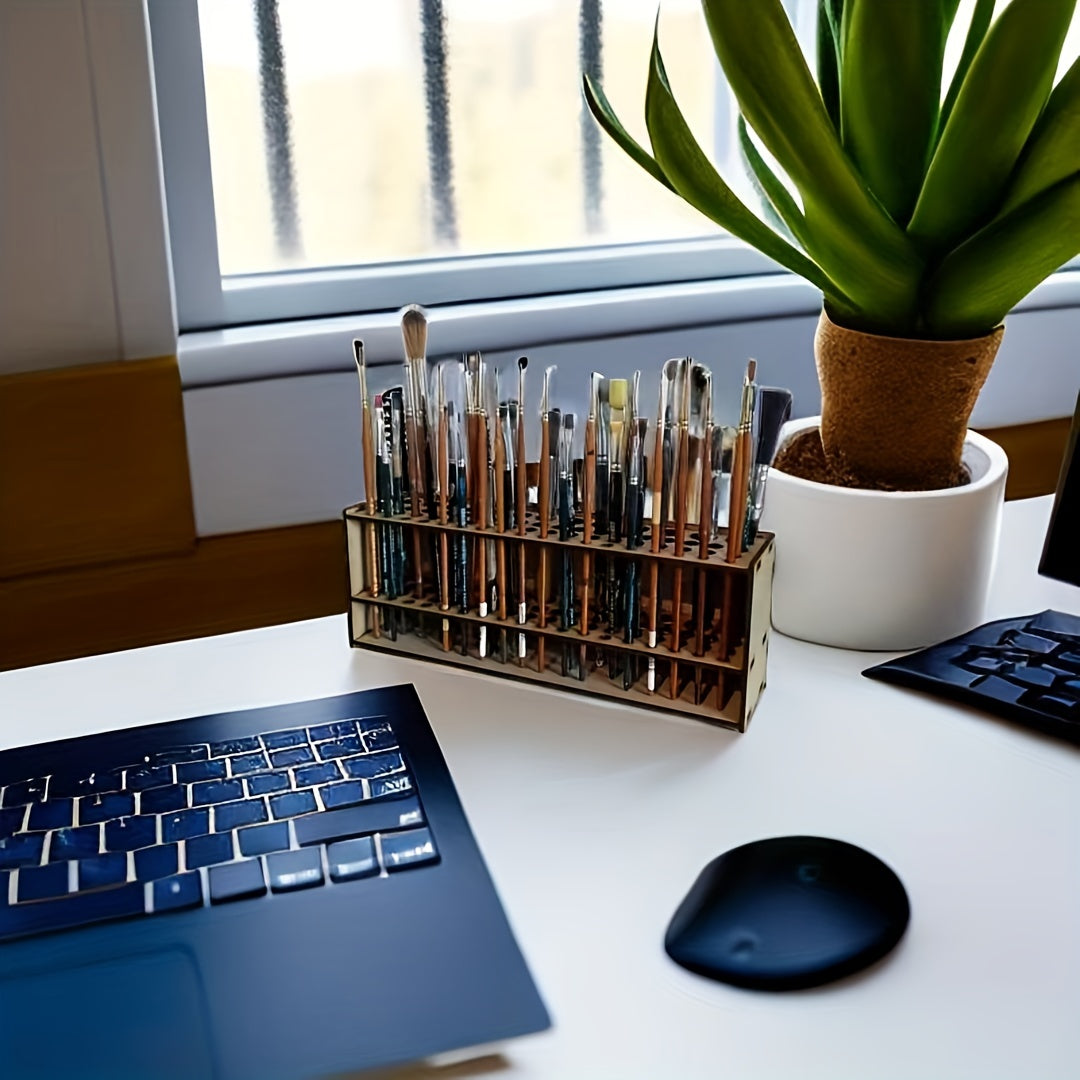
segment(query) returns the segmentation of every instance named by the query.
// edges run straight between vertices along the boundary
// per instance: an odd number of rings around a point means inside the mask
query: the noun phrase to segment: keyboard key
[[[203,901],[201,879],[197,872],[188,872],[153,882],[152,890],[154,912],[176,911],[201,906]],[[141,885],[136,888],[142,889]]]
[[[245,754],[230,758],[231,772],[233,776],[240,776],[269,769],[269,763],[265,754],[261,752]]]
[[[64,861],[97,855],[101,848],[101,826],[94,825],[54,831],[51,835],[49,854],[49,862]]]
[[[121,852],[111,852],[78,861],[78,889],[82,891],[121,884],[127,879],[127,856]]]
[[[352,720],[346,720],[313,727],[308,730],[312,742],[316,742],[329,739],[338,738],[354,735],[356,731],[356,722]]]
[[[116,770],[98,771],[79,781],[76,790],[70,793],[81,797],[119,792],[123,789],[122,770]]]
[[[67,863],[53,863],[42,866],[21,868],[18,877],[18,889],[17,898],[20,903],[39,900],[53,899],[67,894],[69,875]]]
[[[1055,676],[1052,671],[1044,668],[1032,666],[1016,665],[1008,675],[1008,679],[1033,688],[1049,688],[1054,684]]]
[[[384,866],[390,872],[437,861],[439,857],[429,830],[425,828],[402,833],[384,834],[381,839],[381,844]]]
[[[378,753],[359,757],[346,759],[342,763],[348,776],[354,779],[366,778],[371,779],[404,770],[404,762],[400,753]]]
[[[257,736],[252,736],[214,742],[209,744],[211,757],[221,757],[261,750],[260,742]]]
[[[1025,686],[1012,683],[996,675],[989,675],[976,681],[972,686],[981,694],[993,699],[1012,704],[1016,703],[1023,694],[1027,692]]]
[[[262,799],[242,801],[220,804],[214,807],[214,829],[218,832],[222,832],[267,821],[268,815],[266,807]]]
[[[74,800],[66,798],[52,800],[31,804],[27,828],[34,831],[45,831],[51,829],[69,827],[73,824]]]
[[[364,801],[363,784],[359,781],[348,781],[330,785],[319,788],[323,804],[327,809],[331,809],[358,804]]]
[[[144,882],[156,880],[178,873],[178,845],[174,843],[142,849],[134,854],[135,874],[137,880]]]
[[[4,839],[21,830],[26,816],[26,808],[22,806],[0,809],[0,839]]]
[[[261,737],[263,745],[268,749],[274,750],[306,744],[308,740],[306,732],[301,729],[296,729],[265,734]]]
[[[105,849],[111,852],[127,852],[157,844],[157,818],[153,816],[133,816],[110,821],[105,826]]]
[[[1075,636],[1080,634],[1080,616],[1051,610],[1047,610],[1036,615],[1025,625],[1027,629],[1037,633],[1041,631],[1068,636]]]
[[[981,673],[996,673],[1007,669],[1008,665],[998,657],[985,656],[977,656],[963,661],[963,666],[969,670]]]
[[[177,764],[176,769],[178,783],[193,783],[225,778],[227,774],[226,761],[219,759]]]
[[[423,818],[419,803],[415,798],[374,803],[369,802],[362,805],[329,811],[295,820],[294,827],[298,843],[302,847],[422,824]]]
[[[1068,719],[1075,719],[1080,720],[1080,700],[1076,700],[1056,694],[1044,694],[1032,697],[1029,703],[1026,698],[1024,704],[1029,704],[1034,708]]]
[[[281,819],[312,813],[318,809],[313,793],[309,790],[293,792],[272,796],[269,799],[271,810],[275,819]]]
[[[269,855],[267,859],[267,867],[271,891],[276,892],[287,892],[322,885],[324,881],[320,851],[317,847],[285,852]]]
[[[1057,654],[1054,659],[1056,663],[1062,664],[1080,673],[1080,652],[1069,651]]]
[[[121,817],[135,815],[135,802],[134,795],[127,793],[113,793],[112,794],[85,796],[79,800],[79,819],[80,825],[94,824]]]
[[[209,755],[207,744],[192,745],[166,748],[151,755],[152,763],[156,765],[166,765],[207,759]]]
[[[5,808],[20,806],[44,799],[46,795],[48,779],[43,778],[21,781],[8,785],[4,788],[1,806]]]
[[[414,786],[410,776],[408,774],[377,779],[370,781],[370,790],[372,799],[385,798],[400,798],[411,794],[414,790]]]
[[[328,783],[342,779],[342,775],[335,762],[331,761],[324,763],[294,769],[295,782],[297,787],[308,787],[320,784]]]
[[[358,735],[354,735],[345,738],[321,743],[318,747],[320,758],[324,761],[336,758],[345,757],[363,752],[364,748]]]
[[[188,804],[186,787],[179,785],[171,785],[162,787],[152,788],[141,793],[139,801],[139,806],[141,814],[163,814],[187,808]]]
[[[217,866],[210,869],[208,877],[211,902],[215,904],[265,895],[266,889],[260,859],[251,859],[224,866]]]
[[[242,781],[236,780],[212,781],[195,784],[192,789],[192,806],[201,806],[243,799],[245,794]]]
[[[327,849],[327,858],[331,879],[336,882],[375,875],[380,871],[375,851],[374,843],[371,837],[363,837],[331,844]]]
[[[209,809],[193,809],[162,817],[161,821],[163,842],[172,842],[187,839],[210,833]]]
[[[1007,644],[1015,648],[1022,649],[1030,653],[1041,654],[1049,653],[1059,647],[1060,643],[1054,639],[1043,637],[1020,631],[1012,631],[1003,636],[1002,644]]]
[[[140,792],[150,788],[154,788],[173,784],[173,767],[165,765],[161,766],[154,766],[144,765],[126,770],[125,786],[129,791]]]
[[[242,855],[251,857],[289,849],[290,843],[288,827],[284,822],[240,829],[237,834]]]
[[[250,776],[245,780],[250,795],[259,796],[275,792],[288,790],[290,786],[289,773],[281,772]]]
[[[364,744],[369,752],[388,750],[398,747],[398,740],[389,724],[383,723],[364,730],[363,735]]]
[[[196,837],[187,841],[185,857],[187,870],[191,870],[204,866],[209,866],[230,861],[233,857],[232,833],[221,833]]]
[[[277,768],[281,768],[312,763],[315,759],[311,749],[305,745],[271,753],[272,764]]]
[[[43,903],[10,906],[6,908],[0,907],[0,940],[13,939],[45,932],[69,929],[94,923],[144,914],[144,890],[142,884],[132,883],[117,888],[69,895]]]

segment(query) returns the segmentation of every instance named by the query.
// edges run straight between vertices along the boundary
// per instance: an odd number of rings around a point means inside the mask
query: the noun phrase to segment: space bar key
[[[424,819],[418,800],[412,798],[359,805],[296,818],[293,822],[298,843],[302,846],[333,842],[339,840],[407,827],[423,823]]]
[[[141,883],[131,883],[119,887],[105,890],[71,895],[51,900],[0,907],[0,941],[29,936],[53,931],[66,930],[95,923],[145,914],[144,887]]]

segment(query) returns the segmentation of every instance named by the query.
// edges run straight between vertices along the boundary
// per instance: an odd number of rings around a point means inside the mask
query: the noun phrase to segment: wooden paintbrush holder
[[[399,654],[689,716],[744,732],[766,683],[774,554],[773,535],[764,533],[734,562],[726,562],[724,532],[701,559],[695,530],[687,529],[685,555],[675,556],[670,528],[665,549],[653,554],[647,525],[643,546],[634,550],[596,538],[585,546],[578,520],[576,537],[561,542],[554,531],[542,539],[535,512],[529,515],[524,534],[439,524],[426,518],[373,516],[360,506],[345,510],[350,583],[349,630],[351,645]],[[442,606],[438,570],[444,549],[449,555],[452,576],[457,551],[468,568],[467,611],[451,596],[448,609]],[[501,577],[507,587],[482,618],[478,606],[481,563],[489,582]],[[400,569],[390,587],[381,569],[386,551],[395,551]],[[655,646],[651,647],[653,575],[656,581]],[[626,611],[638,612],[638,625],[626,630]]]

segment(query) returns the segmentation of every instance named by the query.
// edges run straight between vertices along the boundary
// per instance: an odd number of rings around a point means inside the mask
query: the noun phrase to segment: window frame
[[[181,332],[247,325],[273,321],[369,313],[400,308],[403,295],[429,306],[460,303],[563,295],[588,291],[786,273],[777,263],[740,241],[726,235],[473,256],[458,255],[347,266],[222,276],[219,260],[197,0],[148,0],[179,327]]]

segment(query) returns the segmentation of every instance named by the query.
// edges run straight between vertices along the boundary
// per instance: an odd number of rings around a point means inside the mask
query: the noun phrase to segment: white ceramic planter
[[[996,552],[1007,469],[1007,456],[999,446],[969,431],[962,455],[972,481],[963,487],[921,492],[883,492],[832,487],[770,470],[762,528],[776,534],[776,566],[773,600],[773,625],[779,632],[812,642],[851,649],[898,651],[923,647],[965,632],[981,623]],[[783,430],[781,444],[800,431],[818,426],[819,417],[790,422]]]

